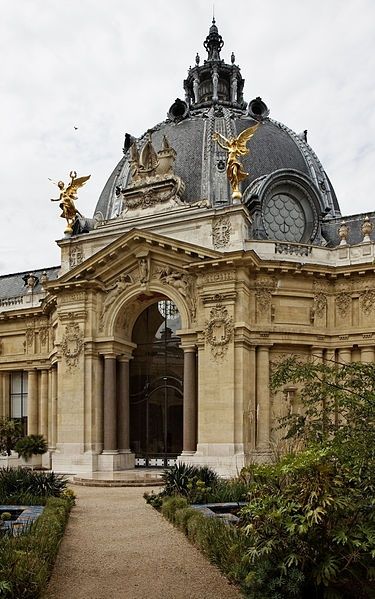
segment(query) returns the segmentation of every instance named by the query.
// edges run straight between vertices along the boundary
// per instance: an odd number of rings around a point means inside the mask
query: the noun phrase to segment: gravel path
[[[73,508],[46,595],[44,599],[240,599],[241,595],[199,551],[192,546],[181,532],[177,530],[143,500],[143,488],[75,487],[77,506]]]

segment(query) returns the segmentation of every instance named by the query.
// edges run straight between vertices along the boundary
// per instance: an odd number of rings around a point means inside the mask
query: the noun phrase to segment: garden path
[[[144,488],[84,487],[72,486],[77,496],[77,505],[73,508],[45,598],[54,599],[240,599],[241,593],[225,579],[186,538],[143,500]]]

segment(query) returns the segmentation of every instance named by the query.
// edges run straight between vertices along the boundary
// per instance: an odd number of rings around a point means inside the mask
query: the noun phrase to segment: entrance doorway
[[[167,299],[162,299],[148,307],[138,318],[133,328],[133,340],[137,345],[130,363],[130,448],[135,454],[135,466],[162,467],[172,465],[182,450],[183,430],[183,351],[179,346],[181,341],[176,332],[181,326],[180,314],[174,303]]]

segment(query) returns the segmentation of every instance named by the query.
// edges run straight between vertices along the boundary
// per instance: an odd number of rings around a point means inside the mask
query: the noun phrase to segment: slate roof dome
[[[194,67],[190,68],[184,83],[185,98],[176,100],[171,106],[165,121],[151,128],[136,142],[140,150],[151,133],[152,143],[157,152],[161,148],[164,136],[177,153],[173,171],[185,182],[185,190],[182,198],[184,202],[192,203],[206,198],[213,207],[224,207],[232,202],[230,186],[226,174],[226,152],[211,138],[215,131],[228,138],[235,137],[247,128],[257,123],[261,124],[249,144],[250,154],[241,159],[248,176],[242,183],[243,202],[247,204],[253,217],[254,226],[251,234],[255,238],[317,243],[324,243],[320,230],[320,220],[340,216],[340,211],[334,190],[318,158],[307,142],[306,133],[296,134],[286,126],[270,118],[268,108],[261,98],[256,98],[247,103],[243,97],[244,80],[232,52],[230,64],[221,59],[220,53],[224,44],[214,19],[204,44],[208,57],[202,62],[197,53]],[[120,190],[125,190],[131,181],[129,162],[130,147],[134,140],[127,133],[123,150],[124,154],[107,181],[94,212],[94,218],[107,220],[118,217],[122,209]]]

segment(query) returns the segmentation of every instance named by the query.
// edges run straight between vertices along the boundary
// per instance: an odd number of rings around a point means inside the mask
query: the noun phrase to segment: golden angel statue
[[[213,140],[217,142],[223,149],[227,150],[228,154],[226,171],[228,179],[231,185],[232,191],[232,198],[240,200],[242,195],[239,189],[239,183],[247,177],[249,174],[242,170],[242,165],[238,158],[240,156],[249,155],[249,150],[246,145],[248,141],[252,138],[260,123],[246,129],[235,138],[227,139],[216,131],[213,135]]]
[[[70,171],[71,182],[65,187],[64,181],[58,181],[57,185],[61,192],[59,198],[55,199],[51,199],[51,201],[60,201],[59,207],[62,209],[61,217],[66,219],[67,223],[67,226],[64,232],[66,234],[72,234],[74,223],[78,213],[78,215],[82,216],[75,206],[75,202],[77,199],[77,190],[85,184],[91,175],[76,178],[78,177],[76,171]]]

